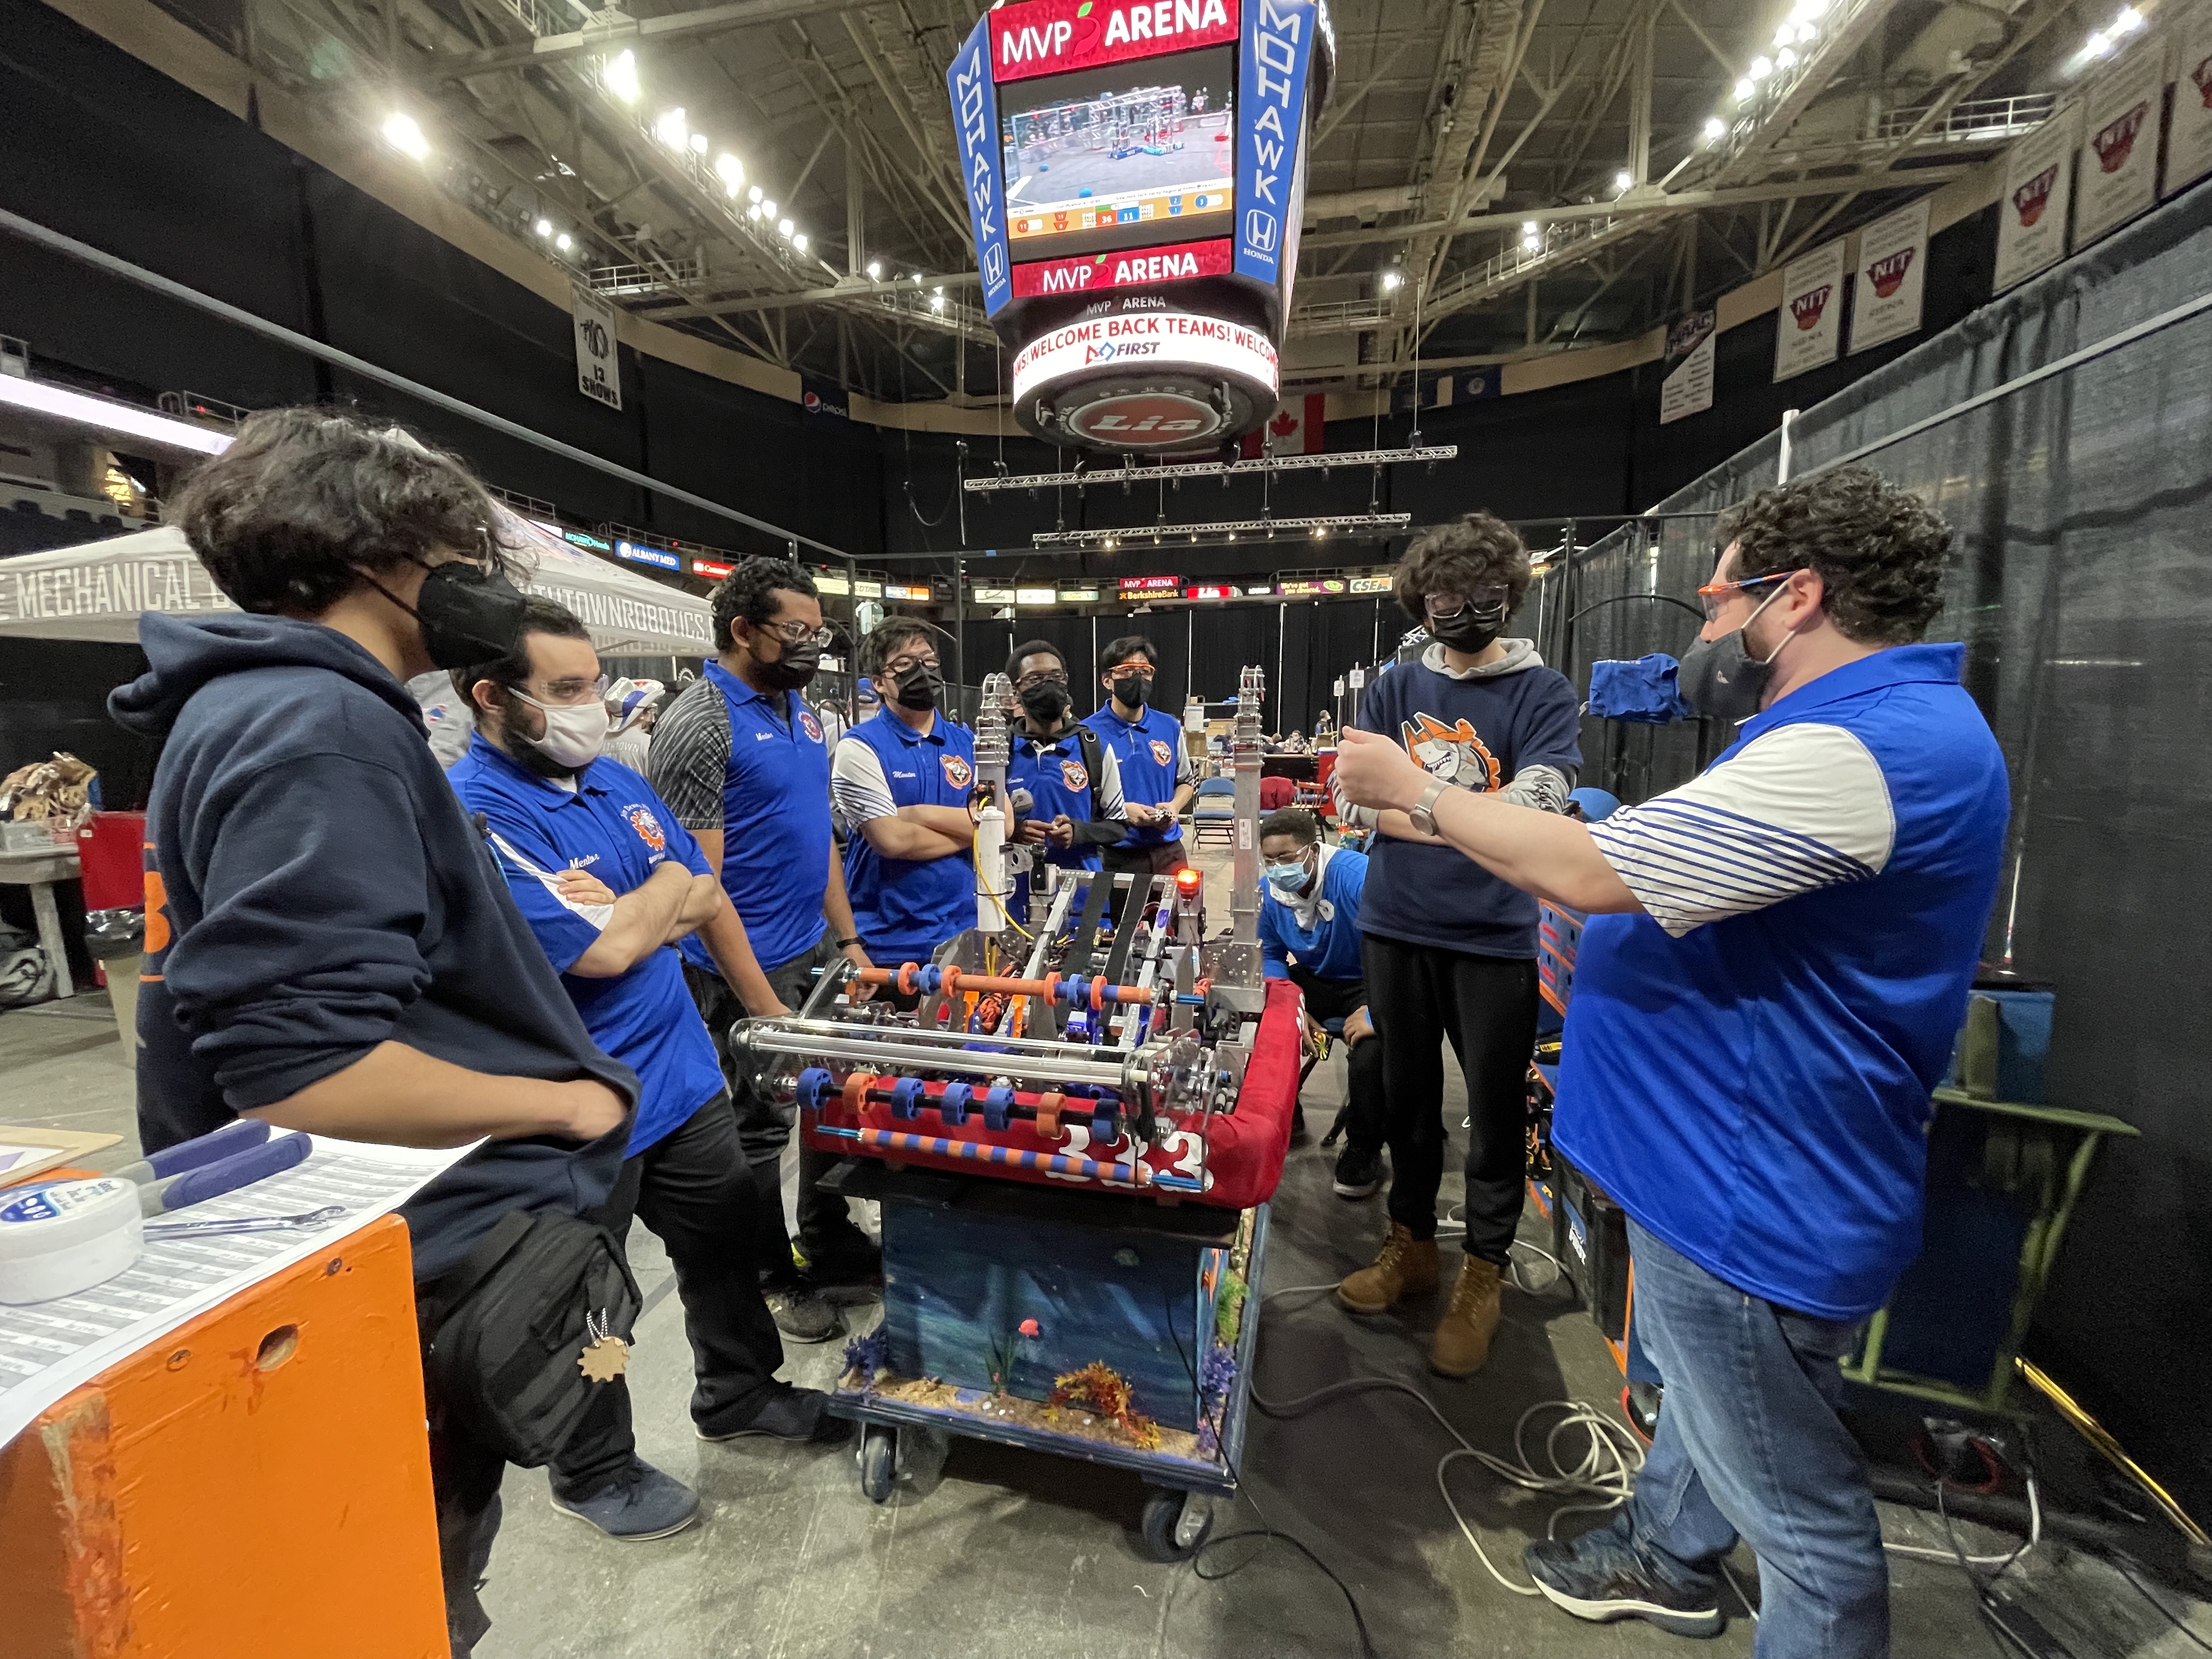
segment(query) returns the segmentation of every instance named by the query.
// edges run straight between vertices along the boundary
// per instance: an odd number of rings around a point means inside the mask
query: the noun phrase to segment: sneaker
[[[824,1342],[842,1333],[842,1317],[809,1279],[797,1274],[781,1282],[763,1284],[763,1293],[778,1329],[790,1340],[808,1344]]]
[[[1462,1202],[1452,1206],[1448,1209],[1446,1218],[1449,1223],[1464,1227],[1466,1221],[1466,1205]]]
[[[1337,1160],[1333,1176],[1333,1189],[1338,1196],[1351,1200],[1363,1200],[1374,1194],[1381,1188],[1383,1169],[1380,1150],[1365,1150],[1347,1144]]]
[[[627,1469],[611,1485],[591,1498],[570,1501],[556,1493],[552,1500],[555,1509],[587,1522],[608,1536],[623,1541],[643,1541],[666,1537],[687,1528],[697,1517],[700,1500],[690,1488],[634,1455]]]
[[[1464,1259],[1447,1310],[1433,1334],[1430,1358],[1431,1367],[1441,1375],[1455,1378],[1470,1376],[1485,1364],[1501,1316],[1501,1271],[1498,1264],[1468,1255]]]
[[[695,1425],[698,1438],[709,1443],[721,1443],[747,1437],[769,1437],[793,1443],[830,1445],[842,1444],[851,1437],[852,1423],[826,1413],[827,1395],[817,1390],[779,1385],[750,1418],[732,1427],[711,1429],[704,1425]]]
[[[1725,1625],[1716,1586],[1678,1588],[1650,1571],[1616,1527],[1597,1529],[1571,1541],[1541,1540],[1526,1547],[1523,1563],[1544,1596],[1574,1616],[1595,1623],[1639,1617],[1677,1636],[1702,1638],[1717,1635]]]
[[[821,1237],[797,1241],[793,1253],[800,1270],[817,1285],[830,1287],[880,1285],[883,1277],[881,1249],[857,1227],[849,1224]]]
[[[1339,1302],[1352,1311],[1364,1314],[1380,1314],[1406,1294],[1435,1288],[1440,1279],[1439,1258],[1435,1240],[1415,1240],[1404,1224],[1393,1222],[1385,1243],[1373,1264],[1346,1277],[1337,1288]]]

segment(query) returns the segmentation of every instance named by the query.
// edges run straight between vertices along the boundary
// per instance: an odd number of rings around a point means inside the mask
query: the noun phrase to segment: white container
[[[143,1247],[139,1188],[133,1182],[103,1177],[58,1182],[15,1193],[0,1188],[0,1304],[21,1304],[42,1302],[79,1293],[125,1271],[133,1265]]]

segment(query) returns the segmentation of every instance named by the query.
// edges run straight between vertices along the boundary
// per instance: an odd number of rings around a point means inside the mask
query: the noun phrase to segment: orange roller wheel
[[[1102,974],[1093,978],[1091,984],[1089,997],[1091,1007],[1094,1012],[1103,1012],[1105,1000],[1103,994],[1107,983],[1105,976]]]
[[[1056,989],[1062,977],[1056,969],[1048,973],[1043,981],[1043,995],[1048,1004],[1056,1003]]]
[[[960,994],[962,973],[957,967],[948,966],[942,969],[941,982],[942,988],[949,1000],[957,998]]]
[[[1042,1138],[1055,1142],[1064,1138],[1059,1122],[1059,1115],[1064,1103],[1064,1097],[1057,1092],[1049,1092],[1040,1097],[1036,1108],[1036,1132]]]
[[[917,994],[916,976],[918,964],[909,962],[902,965],[897,973],[896,986],[902,995],[913,995]]]
[[[866,1115],[866,1094],[878,1080],[873,1074],[857,1070],[849,1074],[843,1089],[843,1100],[848,1111],[856,1118],[864,1118]]]

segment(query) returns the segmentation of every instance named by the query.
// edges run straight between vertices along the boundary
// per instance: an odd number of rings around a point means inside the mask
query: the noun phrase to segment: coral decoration
[[[872,1393],[876,1377],[887,1365],[889,1333],[880,1325],[865,1335],[849,1340],[844,1350],[844,1371],[846,1375],[858,1374],[863,1391]]]
[[[1039,1322],[1034,1317],[1023,1320],[1018,1328],[1021,1334],[1026,1337],[1036,1338],[1041,1334]]]
[[[1133,1390],[1126,1379],[1103,1361],[1094,1361],[1077,1370],[1060,1375],[1047,1403],[1053,1407],[1084,1409],[1119,1425],[1135,1445],[1146,1449],[1157,1449],[1161,1441],[1157,1424],[1134,1409]]]

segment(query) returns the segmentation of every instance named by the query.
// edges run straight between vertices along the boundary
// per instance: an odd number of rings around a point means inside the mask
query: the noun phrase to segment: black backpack
[[[509,1212],[459,1264],[422,1288],[417,1302],[426,1380],[435,1406],[456,1428],[523,1468],[549,1462],[578,1428],[599,1389],[615,1385],[586,1380],[579,1361],[592,1339],[586,1321],[626,1341],[641,1310],[641,1296],[617,1239],[606,1230],[565,1212],[516,1211]]]

